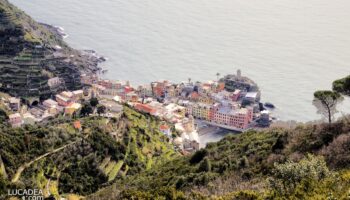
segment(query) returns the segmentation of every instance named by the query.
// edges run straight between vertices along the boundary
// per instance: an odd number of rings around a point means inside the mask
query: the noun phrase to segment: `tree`
[[[350,75],[342,79],[337,80],[333,82],[333,90],[337,92],[341,93],[345,95],[350,95]]]
[[[91,105],[89,104],[84,104],[82,108],[81,107],[80,115],[84,117],[85,116],[87,116],[93,113],[93,109]]]
[[[97,113],[100,115],[105,113],[106,111],[106,107],[103,105],[101,105],[97,107]]]
[[[96,107],[99,103],[98,99],[96,98],[91,98],[90,100],[90,104],[92,107]]]
[[[314,94],[314,98],[313,103],[318,110],[317,112],[327,118],[329,123],[331,123],[334,116],[334,114],[338,112],[336,108],[339,103],[343,100],[343,97],[337,92],[326,90],[322,91],[316,91]]]

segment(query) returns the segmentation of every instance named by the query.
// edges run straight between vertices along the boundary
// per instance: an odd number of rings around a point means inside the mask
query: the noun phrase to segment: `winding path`
[[[46,153],[25,164],[24,164],[20,167],[19,167],[11,181],[13,183],[17,182],[21,175],[24,170],[32,164],[37,161],[41,160],[41,159],[46,157],[50,155],[60,151],[66,148],[71,145],[75,144],[76,143],[81,140],[76,140],[78,141],[71,142],[63,146]]]

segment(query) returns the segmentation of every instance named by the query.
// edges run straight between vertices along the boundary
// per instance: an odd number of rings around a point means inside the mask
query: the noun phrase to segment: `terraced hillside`
[[[80,79],[80,74],[82,71],[87,72],[92,72],[97,70],[97,65],[99,61],[97,58],[92,58],[82,52],[72,49],[62,40],[61,36],[54,33],[47,27],[36,22],[22,11],[11,4],[6,0],[0,0],[0,91],[6,92],[14,96],[27,97],[36,97],[47,96],[57,91],[49,89],[48,82],[49,78],[57,77],[61,79],[64,84],[61,89],[74,89],[81,88]]]
[[[149,170],[154,166],[169,161],[178,156],[171,145],[167,142],[168,138],[158,131],[159,121],[125,107],[123,116],[117,119],[108,119],[96,117],[81,118],[82,130],[80,131],[74,128],[72,119],[59,118],[44,126],[29,126],[18,129],[9,128],[4,124],[0,125],[0,198],[4,188],[39,188],[43,190],[46,197],[52,196],[57,198],[72,193],[80,195],[88,195],[107,185],[131,175],[137,174],[142,171]]]

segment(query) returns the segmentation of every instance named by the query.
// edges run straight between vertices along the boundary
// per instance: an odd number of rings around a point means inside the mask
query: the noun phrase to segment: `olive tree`
[[[338,112],[336,107],[343,99],[342,95],[339,93],[335,91],[324,90],[322,91],[317,91],[314,93],[314,97],[313,104],[317,109],[317,112],[322,115],[327,119],[328,119],[328,122],[331,123],[334,116],[334,114]]]

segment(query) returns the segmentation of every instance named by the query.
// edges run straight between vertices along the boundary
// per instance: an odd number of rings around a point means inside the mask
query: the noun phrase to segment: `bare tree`
[[[338,112],[336,108],[339,103],[344,99],[338,92],[328,91],[330,90],[327,90],[323,91],[317,91],[314,93],[314,97],[313,104],[317,109],[318,111],[316,112],[322,115],[327,119],[328,119],[328,122],[331,123],[334,116],[334,114],[336,114]]]

